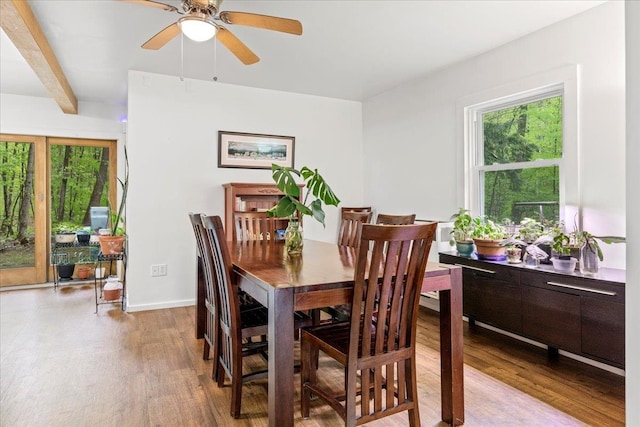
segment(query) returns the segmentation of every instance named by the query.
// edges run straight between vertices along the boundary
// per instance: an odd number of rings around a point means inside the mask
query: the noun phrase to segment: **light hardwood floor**
[[[93,286],[64,286],[55,293],[51,288],[0,292],[0,387],[0,426],[15,426],[267,426],[266,379],[244,386],[241,419],[232,420],[228,412],[230,387],[218,388],[210,378],[212,361],[202,361],[202,342],[194,339],[194,307],[178,308],[125,314],[115,306],[101,306],[98,315],[94,314]],[[467,426],[624,426],[624,378],[563,357],[549,362],[545,351],[483,329],[470,331],[465,323],[465,413]],[[433,311],[422,308],[419,318],[418,362],[421,421],[423,426],[443,426],[440,417],[438,319]],[[317,404],[312,407],[310,420],[301,420],[297,393],[294,422],[301,426],[334,426],[342,423],[330,408]],[[370,423],[376,426],[407,425],[406,413]],[[327,381],[339,383],[341,374],[337,370]],[[262,363],[257,357],[248,361],[248,365]]]

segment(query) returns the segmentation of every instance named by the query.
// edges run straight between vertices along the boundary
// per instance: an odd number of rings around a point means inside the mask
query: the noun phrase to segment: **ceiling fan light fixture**
[[[209,40],[215,36],[217,29],[215,25],[202,16],[192,16],[185,16],[179,19],[178,23],[183,34],[193,41],[200,42]]]

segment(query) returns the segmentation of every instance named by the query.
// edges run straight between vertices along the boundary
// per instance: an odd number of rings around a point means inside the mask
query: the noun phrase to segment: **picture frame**
[[[218,131],[218,168],[227,168],[270,169],[273,163],[283,166],[290,167],[294,167],[295,136],[285,136],[224,131]]]

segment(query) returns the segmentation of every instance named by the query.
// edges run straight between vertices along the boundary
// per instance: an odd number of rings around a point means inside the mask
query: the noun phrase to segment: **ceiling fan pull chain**
[[[184,36],[185,35],[181,34],[181,64],[180,81],[184,81]]]
[[[218,79],[217,74],[217,39],[214,39],[214,73],[213,80],[215,83]]]

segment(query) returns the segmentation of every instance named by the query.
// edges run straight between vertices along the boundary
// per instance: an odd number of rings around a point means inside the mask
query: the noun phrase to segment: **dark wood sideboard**
[[[463,311],[472,325],[477,321],[547,345],[551,356],[556,356],[559,349],[613,366],[625,369],[625,270],[601,268],[597,277],[584,276],[578,271],[571,273],[554,272],[552,266],[542,265],[536,269],[530,269],[518,264],[478,260],[473,256],[469,258],[459,256],[456,252],[444,252],[439,254],[439,262],[463,267]]]

